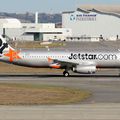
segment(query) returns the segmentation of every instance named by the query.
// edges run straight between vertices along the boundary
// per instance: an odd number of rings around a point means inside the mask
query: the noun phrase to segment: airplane
[[[120,68],[120,53],[118,52],[95,52],[77,51],[70,51],[72,50],[65,51],[61,50],[57,51],[50,51],[32,50],[16,50],[10,46],[2,36],[1,34],[0,36],[0,61],[17,65],[22,66],[31,67],[42,68],[43,67],[47,68],[64,69],[63,75],[66,77],[70,76],[69,75],[69,72],[70,70],[76,73],[88,74],[92,74],[96,72],[98,68]]]

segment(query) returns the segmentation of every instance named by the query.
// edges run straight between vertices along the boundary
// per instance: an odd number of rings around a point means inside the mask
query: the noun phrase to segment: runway
[[[0,106],[0,120],[120,120],[120,104],[86,104],[84,105],[66,105],[48,106],[49,105],[43,106]]]
[[[106,69],[106,72],[105,70],[103,71],[99,71],[97,74],[93,75],[87,75],[71,74],[71,76],[69,77],[63,77],[60,73],[54,74],[55,73],[49,74],[51,73],[43,74],[44,73],[38,74],[34,74],[32,75],[28,74],[10,75],[0,75],[0,83],[18,83],[35,84],[47,85],[58,86],[70,87],[74,88],[86,90],[90,91],[92,94],[92,96],[90,98],[83,102],[84,104],[87,103],[87,104],[94,103],[120,103],[120,78],[118,75],[117,71],[109,70],[108,69],[108,74]],[[107,73],[108,75],[104,74]]]
[[[120,120],[120,79],[118,75],[119,71],[117,70],[102,70],[104,71],[99,71],[94,75],[86,75],[88,76],[77,74],[72,74],[72,72],[70,77],[63,77],[61,73],[46,73],[28,74],[22,73],[24,74],[0,74],[0,83],[17,83],[36,84],[48,85],[57,86],[62,86],[88,90],[92,92],[92,96],[84,102],[70,105],[55,105],[25,106],[0,106],[0,120],[52,120]]]

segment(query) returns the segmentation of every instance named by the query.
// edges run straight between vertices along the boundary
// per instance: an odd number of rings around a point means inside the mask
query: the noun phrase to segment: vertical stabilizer
[[[5,38],[2,37],[2,35],[0,35],[0,54],[4,54],[2,53],[9,51],[9,49],[15,50],[6,42]]]

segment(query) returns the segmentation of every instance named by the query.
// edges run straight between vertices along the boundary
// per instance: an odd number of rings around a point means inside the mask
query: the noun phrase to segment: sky
[[[81,5],[90,4],[115,4],[119,5],[120,4],[120,0],[0,0],[0,12],[18,13],[33,12],[31,13],[38,11],[38,12],[47,13],[62,13],[64,11],[74,10]]]

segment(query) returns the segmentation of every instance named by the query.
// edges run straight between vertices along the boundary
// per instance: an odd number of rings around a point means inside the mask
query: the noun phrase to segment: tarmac
[[[114,70],[110,70],[106,69],[107,70],[100,70],[94,75],[87,75],[77,74],[71,73],[70,77],[64,77],[63,78],[62,73],[40,73],[32,74],[32,75],[27,73],[15,74],[16,73],[10,74],[0,74],[0,83],[18,83],[35,84],[39,84],[57,86],[61,86],[87,90],[91,91],[92,95],[90,98],[80,103],[67,105],[41,105],[35,106],[37,105],[29,106],[0,106],[0,120],[120,120],[120,80],[119,73],[120,71],[118,69]],[[119,51],[120,46],[120,42],[119,41],[115,43],[111,42],[107,43],[103,41],[104,42],[97,43],[99,42],[93,43],[87,43],[81,42],[79,45],[77,42],[73,44],[74,43],[67,43],[67,44],[64,48],[60,48],[60,50],[63,49],[68,49],[70,50],[75,49],[91,51],[99,50]]]
[[[64,77],[59,73],[55,75],[49,73],[46,75],[42,73],[38,75],[38,74],[33,75],[25,74],[8,75],[2,74],[0,76],[0,83],[18,83],[35,84],[39,84],[57,86],[62,86],[88,90],[92,92],[92,96],[88,99],[87,100],[80,103],[67,105],[43,105],[23,106],[0,106],[0,120],[120,120],[120,79],[118,75],[118,70],[112,71],[114,70],[104,70],[102,71],[98,71],[95,75],[91,75],[85,76],[86,75],[72,74],[71,72],[71,76],[66,78],[67,77]]]
[[[120,78],[118,74],[120,72],[117,70],[110,70],[106,69],[108,70],[99,70],[96,74],[90,75],[83,75],[71,73],[71,76],[69,77],[63,77],[62,73],[49,73],[31,74],[16,74],[9,75],[1,74],[0,77],[0,83],[20,83],[33,84],[48,85],[57,86],[61,86],[80,89],[91,91],[92,95],[90,98],[83,102],[84,104],[87,103],[87,104],[94,103],[120,103]]]
[[[0,120],[120,120],[120,104],[83,104],[79,105],[65,105],[47,106],[49,105],[43,106],[0,106]]]

